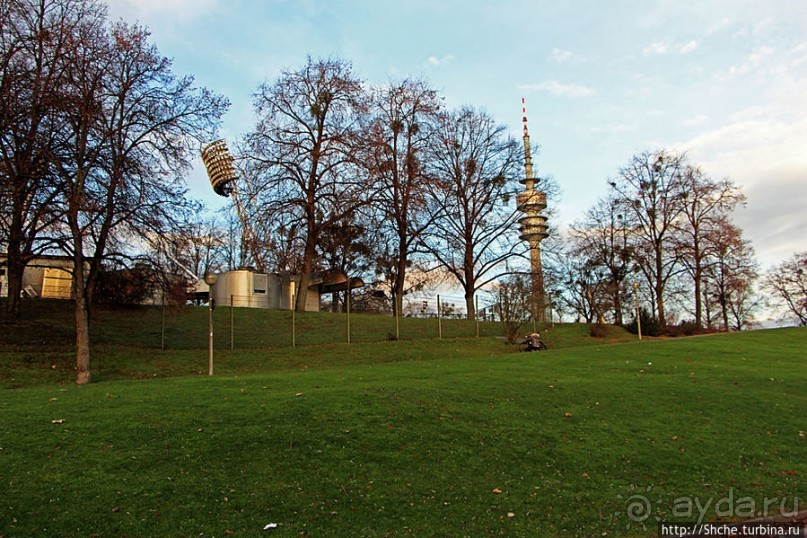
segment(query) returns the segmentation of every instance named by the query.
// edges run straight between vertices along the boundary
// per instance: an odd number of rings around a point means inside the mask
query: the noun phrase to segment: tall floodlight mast
[[[525,177],[519,181],[525,185],[525,190],[518,195],[518,209],[525,215],[519,219],[520,239],[528,242],[530,251],[531,271],[531,297],[533,318],[537,321],[546,321],[546,305],[541,257],[540,242],[548,236],[547,229],[547,218],[540,213],[547,208],[545,193],[537,189],[540,179],[534,176],[529,135],[528,133],[525,101],[522,97],[522,102],[525,161]]]
[[[258,255],[257,242],[251,223],[247,216],[240,199],[237,184],[238,178],[233,158],[229,151],[225,140],[220,139],[203,146],[201,150],[201,156],[214,192],[223,197],[232,197],[238,216],[243,228],[243,245],[249,254],[250,253],[258,271],[263,273],[262,257]]]
[[[202,147],[201,153],[211,185],[214,191],[221,196],[228,197],[232,192],[237,180],[233,157],[230,154],[227,146],[225,140],[221,139],[212,142]]]

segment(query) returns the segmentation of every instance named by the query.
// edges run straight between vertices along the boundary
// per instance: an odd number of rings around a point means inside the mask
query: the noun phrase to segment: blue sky
[[[149,28],[162,54],[173,58],[176,73],[196,75],[198,83],[226,95],[233,102],[221,134],[232,141],[250,128],[253,121],[251,95],[262,81],[274,79],[282,70],[303,66],[307,57],[341,57],[352,62],[356,75],[372,85],[407,76],[427,78],[451,106],[466,104],[483,107],[520,138],[521,128],[521,97],[526,97],[531,139],[541,147],[536,160],[539,175],[553,175],[563,190],[557,218],[561,227],[578,218],[606,191],[607,180],[637,152],[662,148],[684,151],[712,177],[731,177],[748,195],[748,206],[735,216],[766,268],[807,247],[807,0],[568,0],[439,1],[341,0],[109,0],[111,17],[138,20]],[[189,179],[193,194],[219,208],[225,201],[211,192],[200,161]]]

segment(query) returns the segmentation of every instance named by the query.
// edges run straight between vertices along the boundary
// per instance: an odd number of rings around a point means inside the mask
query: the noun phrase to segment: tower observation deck
[[[520,233],[520,239],[528,242],[530,251],[531,273],[531,298],[533,318],[537,321],[546,321],[546,304],[540,246],[541,241],[548,237],[547,226],[547,218],[541,213],[547,208],[547,200],[546,193],[538,189],[540,178],[535,177],[532,163],[530,142],[527,124],[525,101],[522,97],[522,102],[525,162],[525,177],[519,181],[525,186],[525,190],[517,195],[518,210],[525,215],[518,220]]]

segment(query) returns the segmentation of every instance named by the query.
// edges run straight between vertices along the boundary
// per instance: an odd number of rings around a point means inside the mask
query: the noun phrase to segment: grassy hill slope
[[[742,519],[752,512],[788,510],[807,495],[804,478],[807,471],[807,366],[807,328],[706,337],[554,349],[542,354],[506,353],[495,338],[307,347],[268,360],[287,361],[274,369],[253,372],[244,360],[222,354],[222,373],[212,378],[196,375],[164,379],[106,382],[80,387],[69,384],[0,391],[0,483],[4,492],[0,513],[0,536],[475,536],[497,534],[515,536],[656,536],[658,521],[693,521],[699,518],[698,506],[708,506],[704,519]],[[313,357],[312,349],[330,352],[330,364]]]
[[[446,353],[444,344],[461,338],[461,343],[446,344],[451,349],[478,349],[491,354],[509,354],[515,350],[503,344],[501,323],[485,322],[478,323],[480,338],[476,338],[477,324],[471,320],[442,320],[443,340],[439,339],[438,319],[400,319],[401,340],[394,346],[395,320],[391,317],[371,315],[351,315],[351,344],[347,345],[347,318],[346,314],[316,313],[297,314],[295,318],[296,348],[292,348],[292,318],[290,312],[237,308],[219,308],[214,313],[215,372],[225,374],[268,371],[318,365],[389,362],[417,357],[423,360],[444,357]],[[93,345],[91,364],[94,381],[207,374],[207,309],[199,307],[163,311],[157,307],[101,308],[94,311],[91,329]],[[70,383],[74,376],[74,335],[71,305],[65,301],[26,301],[22,321],[0,323],[0,388],[13,388],[45,383]],[[605,338],[591,338],[585,325],[560,323],[556,327],[538,326],[551,349],[633,341],[636,337],[617,327],[609,327]]]

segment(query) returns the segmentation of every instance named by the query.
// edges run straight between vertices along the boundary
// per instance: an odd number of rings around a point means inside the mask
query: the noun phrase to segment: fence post
[[[441,312],[442,308],[441,307],[441,299],[439,294],[437,297],[437,305],[438,327],[438,335],[441,340],[442,338],[442,329]]]
[[[347,343],[350,344],[351,342],[351,337],[350,314],[350,294],[351,296],[350,289],[350,277],[348,277],[346,295],[346,302],[347,324]]]
[[[476,324],[476,337],[479,338],[480,336],[479,312],[479,298],[477,294],[475,297],[475,311],[474,315]]]
[[[164,289],[162,293],[161,310],[162,310],[161,317],[161,350],[165,350],[165,293]]]
[[[295,348],[296,346],[296,332],[295,319],[295,315],[296,307],[295,309],[296,297],[296,290],[292,292],[291,301],[291,311],[292,317],[291,315],[292,323],[292,347]]]
[[[234,295],[231,294],[230,317],[231,328],[230,335],[231,339],[231,343],[230,347],[231,351],[234,350]]]
[[[395,319],[396,333],[396,340],[400,340],[400,312],[397,303],[397,296],[393,292],[393,311]]]

